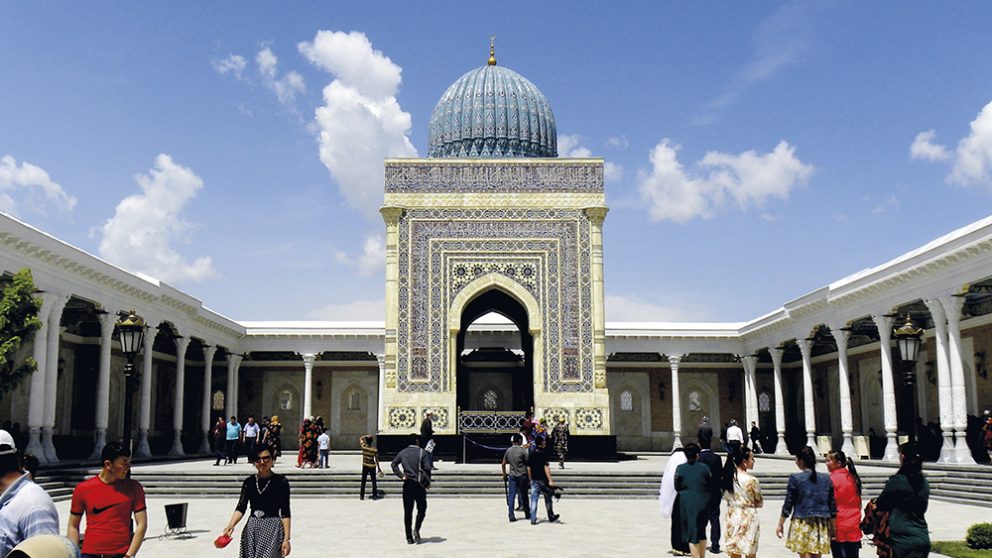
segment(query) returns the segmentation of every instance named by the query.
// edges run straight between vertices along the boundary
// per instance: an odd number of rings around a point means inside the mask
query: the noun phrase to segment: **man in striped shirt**
[[[31,480],[30,474],[22,471],[20,459],[12,436],[6,430],[0,430],[0,509],[0,556],[5,556],[19,543],[34,536],[44,534],[58,534],[59,522],[58,515],[51,497],[38,485]]]
[[[383,475],[378,459],[377,450],[373,445],[373,437],[370,433],[360,438],[360,444],[362,451],[362,479],[361,484],[360,499],[364,500],[365,496],[366,481],[368,477],[371,477],[372,483],[372,500],[378,499],[377,482],[377,475]]]

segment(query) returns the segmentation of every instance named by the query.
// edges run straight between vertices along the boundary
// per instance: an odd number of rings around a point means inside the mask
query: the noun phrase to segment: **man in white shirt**
[[[12,435],[4,430],[0,430],[0,556],[5,556],[17,545],[23,541],[34,536],[44,534],[58,534],[59,524],[58,515],[51,497],[38,485],[33,482],[29,473],[22,471],[20,459]]]
[[[328,463],[330,444],[330,437],[328,434],[328,430],[325,428],[317,440],[319,452],[319,463],[318,468],[328,468]]]
[[[744,441],[744,435],[742,429],[737,424],[736,420],[732,419],[727,430],[727,445],[728,454],[732,455],[740,452]]]
[[[245,450],[250,463],[254,463],[258,449],[257,443],[259,440],[260,426],[254,420],[253,416],[249,415],[243,429],[242,433]]]

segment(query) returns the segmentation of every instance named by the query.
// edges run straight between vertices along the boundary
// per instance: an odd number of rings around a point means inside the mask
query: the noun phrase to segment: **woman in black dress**
[[[239,501],[231,518],[223,533],[230,537],[237,525],[245,514],[250,502],[251,512],[241,535],[240,546],[240,558],[281,558],[289,555],[291,550],[290,541],[291,522],[290,505],[290,489],[288,480],[283,476],[272,472],[272,452],[267,448],[261,448],[255,463],[257,474],[250,476],[244,480]]]

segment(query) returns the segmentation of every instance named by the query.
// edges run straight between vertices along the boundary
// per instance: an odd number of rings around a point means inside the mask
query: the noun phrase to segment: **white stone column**
[[[782,378],[782,360],[784,349],[781,347],[770,347],[769,350],[773,363],[775,419],[777,436],[775,455],[789,455],[789,451],[785,439],[785,409]]]
[[[177,360],[176,367],[176,379],[174,400],[173,419],[174,440],[173,445],[169,452],[169,456],[185,456],[181,438],[183,425],[184,405],[185,371],[186,352],[190,341],[190,337],[178,337],[176,340]]]
[[[48,462],[41,439],[42,429],[44,425],[46,393],[46,376],[47,334],[54,300],[54,295],[37,294],[36,296],[43,299],[43,303],[37,317],[41,323],[40,328],[35,331],[32,343],[33,356],[37,366],[31,376],[30,385],[30,395],[28,407],[28,417],[29,439],[25,452],[33,455],[43,464]]]
[[[211,410],[212,392],[212,372],[214,356],[216,351],[216,346],[203,345],[204,360],[203,383],[203,393],[201,401],[201,408],[202,412],[201,421],[201,429],[203,433],[203,438],[199,450],[200,453],[208,454],[211,452],[210,439],[212,424]]]
[[[802,357],[803,389],[804,409],[804,417],[805,429],[807,436],[806,444],[813,449],[815,454],[819,454],[815,438],[816,433],[815,426],[815,415],[812,376],[811,354],[812,348],[812,339],[798,339],[797,337],[796,342],[800,349]]]
[[[753,355],[739,356],[744,370],[745,388],[745,415],[744,419],[745,423],[742,428],[749,436],[751,422],[759,422],[756,386],[756,375],[757,357]]]
[[[841,449],[845,455],[854,456],[853,433],[853,421],[851,395],[848,372],[848,343],[850,335],[850,330],[835,324],[829,326],[837,346],[838,352],[838,370],[840,414],[843,439]]]
[[[96,393],[95,424],[94,449],[90,456],[90,460],[98,460],[103,448],[107,444],[106,433],[109,423],[109,417],[111,362],[113,334],[117,317],[114,313],[106,311],[98,316],[101,329],[101,339],[99,363],[99,372]]]
[[[385,413],[385,400],[384,396],[385,386],[385,375],[386,359],[384,354],[377,354],[376,357],[378,364],[379,373],[378,378],[377,415],[377,433],[382,432],[384,427]]]
[[[236,354],[228,353],[227,358],[227,393],[225,401],[226,403],[226,415],[225,419],[228,420],[230,416],[237,416],[238,408],[237,402],[238,392],[237,377],[242,356]]]
[[[600,389],[607,389],[606,376],[605,307],[603,254],[603,236],[602,231],[603,223],[608,212],[608,207],[588,207],[584,211],[590,221],[590,266],[589,275],[592,287],[594,364],[594,387]]]
[[[303,363],[305,368],[304,384],[303,415],[305,417],[312,416],[312,372],[315,360],[317,355],[313,353],[302,354]]]
[[[684,355],[672,355],[668,357],[671,370],[671,379],[672,385],[671,389],[672,405],[673,448],[683,447],[683,443],[681,439],[682,430],[681,399],[679,379],[679,368],[681,359]]]
[[[134,457],[152,457],[148,438],[151,419],[151,400],[154,342],[158,332],[158,322],[150,319],[146,323],[146,330],[143,343],[139,407],[139,418],[138,441],[134,448]]]
[[[47,334],[45,389],[45,414],[42,432],[42,444],[48,464],[59,462],[53,442],[53,438],[56,418],[57,388],[61,336],[65,329],[60,326],[61,315],[70,296],[64,295],[58,295],[53,302]]]
[[[940,300],[931,298],[923,300],[931,314],[934,324],[934,334],[936,350],[935,358],[937,373],[937,383],[939,410],[939,418],[943,441],[938,462],[943,463],[956,463],[956,455],[953,438],[954,428],[954,415],[951,388],[951,380],[950,363],[948,355],[948,342],[946,314]]]
[[[893,372],[891,340],[893,317],[875,313],[872,317],[877,327],[880,341],[882,380],[883,414],[887,440],[883,457],[884,461],[898,462],[897,419]]]
[[[960,464],[975,464],[967,443],[966,432],[967,426],[966,393],[961,344],[960,319],[965,297],[958,295],[940,297],[946,315],[948,334],[948,354],[950,367],[951,395],[953,414],[956,462]]]

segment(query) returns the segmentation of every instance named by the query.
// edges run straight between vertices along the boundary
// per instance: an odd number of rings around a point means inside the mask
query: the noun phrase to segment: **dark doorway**
[[[462,314],[457,342],[457,404],[462,410],[525,411],[533,406],[533,338],[529,332],[529,319],[525,307],[511,296],[500,290],[492,289],[479,295],[468,304]],[[490,313],[496,313],[510,320],[519,332],[521,355],[512,351],[515,347],[479,347],[465,355],[466,336],[471,325],[481,317]],[[486,395],[496,395],[487,399]]]

